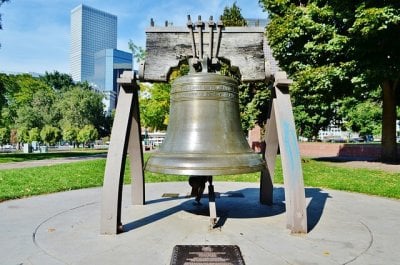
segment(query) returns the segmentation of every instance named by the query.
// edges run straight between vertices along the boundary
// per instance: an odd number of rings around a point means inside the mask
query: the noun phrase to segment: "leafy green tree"
[[[8,77],[4,74],[0,74],[0,113],[1,113],[3,108],[6,104],[7,103],[6,98],[6,92],[5,81],[7,78]],[[0,118],[0,126],[2,121]]]
[[[1,102],[0,109],[1,113],[0,114],[0,124],[5,127],[12,128],[15,122],[15,120],[17,107],[16,107],[14,94],[19,90],[19,88],[16,82],[16,76],[9,76],[5,74],[0,74],[0,86],[2,89],[0,96],[0,104]]]
[[[137,45],[133,43],[134,42],[130,39],[128,43],[128,47],[132,52],[133,56],[136,60],[137,64],[138,63],[146,58],[146,53],[145,49],[140,46]]]
[[[267,119],[267,111],[268,107],[267,105],[271,96],[271,91],[266,83],[262,82],[254,82],[256,83],[242,84],[239,87],[239,104],[241,120],[243,130],[246,131],[250,130],[255,127],[256,124],[263,128]]]
[[[14,95],[17,106],[20,107],[21,105],[25,105],[30,104],[36,92],[41,91],[51,92],[53,90],[43,82],[37,78],[35,78],[28,74],[23,74],[21,75],[17,75],[15,81],[19,89],[18,90]]]
[[[17,129],[17,141],[20,143],[24,143],[29,142],[29,131],[28,129],[24,127],[21,127]]]
[[[293,75],[295,81],[291,88],[292,101],[294,106],[294,114],[298,132],[302,136],[311,139],[315,139],[320,129],[326,127],[333,121],[339,121],[342,119],[337,115],[338,101],[341,99],[347,94],[337,88],[340,88],[340,79],[342,78],[343,72],[334,66],[322,66],[313,68],[309,67]]]
[[[6,101],[1,113],[2,123],[8,127],[17,129],[21,127],[28,128],[38,127],[41,128],[46,123],[51,123],[54,117],[52,117],[54,111],[51,109],[54,98],[54,91],[48,86],[37,78],[35,78],[30,75],[23,74],[21,75],[11,75],[3,79],[3,83],[5,88],[5,96]]]
[[[24,105],[20,105],[17,110],[17,114],[15,119],[15,123],[18,129],[20,127],[31,128],[35,127],[42,128],[45,124],[49,125],[56,126],[58,119],[58,114],[57,110],[52,107],[56,99],[55,95],[53,90],[38,90],[32,95],[32,99]]]
[[[61,136],[60,130],[57,128],[46,124],[40,132],[40,137],[42,141],[49,145],[53,145],[58,141],[60,140]]]
[[[225,6],[223,13],[221,16],[221,20],[222,20],[225,26],[246,26],[247,24],[246,20],[243,17],[241,13],[241,8],[237,6],[236,1],[235,1],[231,7],[227,6]]]
[[[72,77],[70,75],[61,73],[57,71],[55,71],[52,73],[50,73],[46,71],[44,76],[40,77],[40,79],[44,82],[50,87],[57,91],[64,89],[67,89],[73,86],[74,84]]]
[[[355,105],[355,107],[349,108],[347,113],[347,117],[352,117],[348,120],[349,121],[345,120],[344,124],[346,128],[352,131],[357,132],[362,136],[369,135],[379,135],[381,131],[381,125],[382,109],[381,104],[368,100]]]
[[[6,144],[10,142],[10,130],[7,128],[3,128],[5,127],[1,128],[0,129],[0,144],[2,147],[5,143]]]
[[[41,133],[39,129],[40,128],[35,127],[31,129],[30,129],[28,133],[28,141],[31,142],[36,141],[40,141],[41,139]]]
[[[169,96],[171,85],[166,83],[156,83],[152,85],[145,85],[141,84],[141,91],[139,100],[140,104],[140,114],[142,126],[155,130],[165,130],[167,126],[167,122],[169,113]]]
[[[71,144],[75,145],[77,141],[77,137],[79,132],[79,128],[68,125],[64,129],[63,127],[62,133],[63,139]]]
[[[347,97],[341,100],[339,104],[339,113],[343,118],[343,127],[350,131],[358,132],[361,136],[368,135],[381,135],[382,123],[382,112],[381,89],[378,87],[377,89],[373,90],[366,94],[360,94]]]
[[[338,0],[329,1],[313,0],[306,1],[282,0],[259,0],[269,13],[271,19],[267,29],[267,37],[281,68],[288,72],[295,82],[292,88],[294,109],[301,133],[315,134],[311,128],[321,128],[325,126],[332,120],[341,120],[338,110],[338,105],[343,98],[359,94],[367,95],[379,85],[383,91],[382,104],[383,111],[382,134],[382,161],[394,161],[397,156],[397,151],[395,139],[396,99],[400,74],[400,52],[396,44],[399,40],[400,16],[400,2],[395,0],[381,1],[368,1],[360,0],[343,2]],[[305,124],[301,124],[302,120],[306,120]]]
[[[59,125],[62,128],[70,126],[81,128],[85,125],[93,124],[99,132],[104,126],[105,115],[103,102],[102,104],[103,95],[90,89],[78,86],[76,86],[59,94],[59,98],[55,104],[55,107],[60,116]]]
[[[85,125],[79,132],[77,136],[78,142],[82,143],[87,144],[94,141],[99,137],[98,133],[96,129],[93,125]]]
[[[179,67],[175,69],[171,72],[169,77],[170,83],[155,83],[151,85],[141,84],[141,88],[139,97],[141,121],[141,125],[152,130],[166,130],[169,120],[170,96],[171,83],[177,78],[184,75],[188,74],[189,68],[187,62],[182,62]]]
[[[349,30],[351,38],[352,57],[355,58],[355,64],[359,74],[358,79],[365,79],[364,83],[376,85],[379,84],[382,89],[382,160],[392,162],[397,159],[396,128],[396,96],[400,91],[400,50],[398,46],[400,39],[400,2],[395,0],[389,0],[385,1],[357,1],[354,9],[354,21]]]

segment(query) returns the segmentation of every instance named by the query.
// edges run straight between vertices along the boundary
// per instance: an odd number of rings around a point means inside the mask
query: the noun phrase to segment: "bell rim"
[[[173,154],[173,155],[166,153],[155,153],[149,158],[145,166],[145,170],[150,172],[177,175],[232,175],[257,172],[261,171],[266,168],[266,163],[258,154],[251,152],[245,153],[217,154],[191,153]],[[177,161],[184,161],[181,166]],[[238,156],[242,156],[242,159],[237,160]],[[199,159],[203,161],[199,164]],[[232,162],[236,162],[236,164],[232,164]],[[241,161],[243,163],[237,163]]]
[[[175,175],[186,175],[190,176],[192,175],[196,176],[196,175],[200,176],[205,175],[215,176],[222,175],[235,175],[249,173],[260,172],[264,169],[264,165],[258,165],[253,167],[245,166],[238,168],[222,168],[224,167],[218,168],[200,168],[190,169],[182,167],[175,167],[155,166],[153,165],[149,168],[145,167],[147,168],[144,170],[154,173],[166,174]]]

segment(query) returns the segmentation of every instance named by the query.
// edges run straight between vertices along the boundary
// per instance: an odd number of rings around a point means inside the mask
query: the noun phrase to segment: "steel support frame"
[[[115,114],[106,164],[102,193],[101,212],[100,233],[110,235],[119,233],[123,231],[121,219],[122,192],[125,166],[128,153],[131,169],[131,175],[132,185],[131,196],[132,204],[139,205],[144,205],[145,199],[143,161],[143,154],[141,140],[141,133],[138,94],[139,87],[136,82],[136,78],[131,71],[125,71],[118,80],[120,87],[118,98],[118,103]]]
[[[291,101],[290,102],[289,87],[291,80],[286,79],[286,73],[282,72],[278,72],[275,77],[275,81],[272,93],[272,99],[270,103],[269,116],[266,126],[265,147],[263,151],[263,155],[266,162],[266,168],[261,172],[260,187],[260,202],[269,205],[273,204],[273,182],[275,165],[279,146],[281,157],[284,183],[286,210],[286,221],[287,227],[293,233],[307,233],[307,218],[305,194],[301,160],[295,127]]]

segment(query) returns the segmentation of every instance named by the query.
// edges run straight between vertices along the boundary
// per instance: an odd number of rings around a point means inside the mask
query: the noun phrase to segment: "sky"
[[[151,17],[157,26],[163,26],[166,20],[172,22],[174,26],[185,26],[187,21],[187,14],[191,15],[193,21],[197,21],[197,16],[201,15],[203,20],[207,20],[212,15],[216,21],[223,12],[224,6],[232,6],[235,0],[205,0],[199,1],[177,0],[84,0],[11,0],[0,7],[3,30],[0,30],[0,72],[23,72],[40,73],[57,71],[70,74],[69,60],[70,44],[70,11],[81,3],[118,16],[118,49],[129,52],[127,41],[131,40],[137,45],[145,47],[145,29],[149,26]],[[267,18],[267,15],[258,4],[258,0],[236,0],[237,5],[241,8],[242,15],[246,18]]]

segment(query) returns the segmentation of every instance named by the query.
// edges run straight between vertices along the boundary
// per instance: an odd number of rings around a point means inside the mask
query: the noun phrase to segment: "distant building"
[[[94,57],[96,52],[106,49],[117,49],[117,18],[116,16],[94,8],[84,5],[79,5],[71,11],[71,40],[70,63],[71,73],[73,80],[81,82],[86,81],[91,82],[94,74]]]
[[[326,142],[344,142],[349,141],[353,138],[357,138],[359,137],[358,133],[343,131],[340,126],[336,125],[332,123],[325,128],[318,131],[318,140],[320,140]]]
[[[108,114],[110,114],[112,110],[116,108],[118,91],[119,88],[117,82],[117,78],[121,75],[124,70],[132,70],[132,54],[130,53],[114,49],[105,49],[95,53],[94,60],[94,75],[92,81],[92,86],[97,90],[105,94],[105,98],[103,102],[105,105],[105,109]]]
[[[124,70],[132,70],[132,54],[127,52],[117,50],[117,16],[105,12],[85,5],[79,5],[71,11],[71,74],[74,81],[81,82],[87,81],[95,90],[103,93],[105,97],[103,102],[105,106],[105,110],[109,115],[115,107],[117,103],[118,87],[116,80]]]

